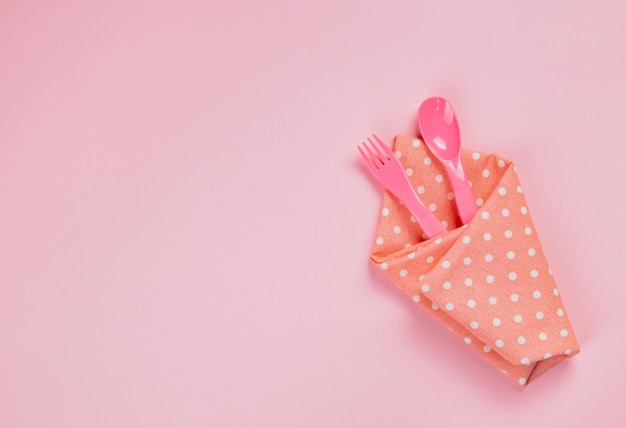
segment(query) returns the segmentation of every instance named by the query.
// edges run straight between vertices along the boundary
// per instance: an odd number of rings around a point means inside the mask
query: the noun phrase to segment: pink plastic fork
[[[364,159],[370,171],[374,176],[382,185],[399,199],[412,213],[422,228],[426,236],[431,238],[447,231],[437,218],[424,204],[415,192],[409,181],[402,166],[391,149],[385,144],[375,135],[372,135],[375,141],[368,137],[369,145],[363,141],[357,148]]]

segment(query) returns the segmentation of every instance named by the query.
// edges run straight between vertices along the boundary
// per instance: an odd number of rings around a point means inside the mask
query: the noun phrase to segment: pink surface
[[[0,7],[0,427],[413,427],[417,426],[548,427],[624,427],[626,390],[623,268],[625,152],[621,126],[626,108],[624,7],[615,2],[475,2],[451,1],[331,2],[104,1],[2,2]],[[392,286],[369,262],[382,193],[359,159],[355,146],[373,131],[387,141],[398,133],[416,133],[416,106],[432,94],[448,98],[455,105],[465,146],[515,159],[536,226],[582,348],[581,354],[548,372],[523,392]]]

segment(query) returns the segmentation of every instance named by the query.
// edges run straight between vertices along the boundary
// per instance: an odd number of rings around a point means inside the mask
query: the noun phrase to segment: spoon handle
[[[461,220],[462,224],[467,224],[472,219],[478,208],[461,164],[460,161],[453,166],[446,162],[443,163],[451,183],[456,202],[458,213]]]

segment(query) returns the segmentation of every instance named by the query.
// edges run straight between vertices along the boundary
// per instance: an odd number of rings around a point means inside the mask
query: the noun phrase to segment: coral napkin
[[[524,386],[555,365],[579,352],[579,347],[535,230],[514,165],[497,155],[463,150],[461,160],[480,209],[468,225],[460,225],[452,191],[443,168],[420,139],[399,135],[395,141],[394,150],[420,197],[447,227],[448,232],[434,239],[425,239],[419,226],[406,208],[389,191],[384,194],[381,215],[371,259],[385,274],[419,305],[447,326],[468,344],[516,382]]]

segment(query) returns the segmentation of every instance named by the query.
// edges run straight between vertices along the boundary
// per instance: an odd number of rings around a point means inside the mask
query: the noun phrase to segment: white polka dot
[[[382,211],[382,215],[384,216],[388,216],[390,214],[390,210],[387,208],[383,208]]]
[[[431,203],[429,206],[430,211],[434,212],[435,211],[437,210],[437,205],[435,203]]]
[[[560,335],[563,337],[567,337],[568,335],[568,331],[567,329],[563,329],[560,331]]]
[[[508,276],[509,280],[515,280],[517,278],[517,274],[514,272],[510,272]]]
[[[419,276],[419,281],[423,281],[425,279],[425,275],[423,274]]]
[[[520,385],[525,385],[527,381],[526,378],[522,377],[518,379],[518,381]]]
[[[396,151],[395,154],[395,155],[397,158],[401,158],[402,154],[400,151]]]
[[[450,192],[447,195],[447,199],[449,200],[453,200],[454,198],[454,193]]]
[[[498,159],[498,166],[500,167],[504,167],[505,165],[505,164],[504,160],[500,159],[499,161]]]
[[[515,293],[512,293],[510,297],[511,301],[516,302],[519,300],[519,295]]]
[[[526,227],[524,230],[525,234],[527,235],[531,235],[532,231],[530,227]]]
[[[419,147],[421,145],[421,141],[418,139],[414,139],[412,143],[413,147]]]
[[[520,323],[522,322],[522,318],[521,315],[515,315],[513,318],[516,323]]]
[[[410,220],[412,223],[416,223],[417,220],[416,219],[413,215],[411,215]]]
[[[506,208],[504,208],[501,212],[504,217],[508,217],[510,213],[508,209]]]
[[[499,348],[502,348],[504,346],[504,342],[500,339],[499,339],[495,341],[495,346]]]
[[[493,283],[495,281],[495,277],[492,275],[487,275],[486,280],[489,283]]]
[[[430,291],[430,289],[429,285],[425,284],[421,286],[421,288],[424,293],[425,291],[425,293]]]
[[[571,354],[572,351],[570,349],[566,349],[564,352],[565,355],[567,355]]]
[[[435,177],[435,181],[439,183],[441,183],[443,180],[443,176],[441,174],[437,174]]]
[[[544,316],[543,312],[539,311],[540,312],[536,312],[536,319],[541,320],[545,317]]]
[[[448,303],[445,305],[445,309],[448,311],[452,311],[454,309],[454,305],[452,303]]]
[[[469,299],[467,303],[468,307],[473,308],[476,306],[476,302],[472,299]]]
[[[388,264],[385,262],[383,262],[380,266],[382,270],[387,270],[388,268]]]
[[[504,232],[504,236],[507,238],[511,238],[513,234],[511,230],[507,230]]]
[[[377,237],[376,240],[376,244],[381,245],[384,243],[384,238],[382,237]]]
[[[486,233],[485,233],[483,237],[485,241],[490,241],[492,237],[490,233],[488,232]]]
[[[435,311],[439,309],[438,305],[436,303],[432,303],[431,308]]]
[[[424,164],[426,165],[430,165],[432,162],[431,158],[427,157],[424,160]]]
[[[411,247],[413,245],[411,243],[407,243],[406,245],[405,243],[405,248],[407,249]]]
[[[467,286],[471,286],[473,282],[471,278],[467,278],[464,280],[464,284]]]
[[[442,267],[446,269],[448,269],[449,268],[451,264],[448,260],[444,260],[442,263]]]
[[[438,245],[442,242],[442,238],[441,237],[437,237],[439,238],[435,239],[434,243],[437,245]]]
[[[547,334],[544,332],[540,332],[538,336],[541,341],[543,341],[547,340]]]
[[[520,209],[522,214],[526,215],[528,212],[527,208],[524,206],[523,205]]]
[[[471,238],[469,236],[465,236],[462,238],[462,242],[465,244],[469,244],[471,242]]]
[[[490,173],[489,169],[484,169],[482,172],[482,176],[486,178],[489,177]]]
[[[472,159],[475,160],[479,160],[480,158],[480,153],[476,152],[475,151],[472,155]]]
[[[399,271],[399,275],[402,277],[406,277],[408,273],[406,269],[403,269]]]
[[[489,262],[493,261],[493,255],[489,254],[486,254],[484,258],[485,260],[485,261]]]
[[[515,253],[512,251],[508,251],[506,254],[507,258],[511,260],[515,257]]]
[[[564,316],[564,312],[563,309],[559,308],[556,312],[559,317],[563,317]]]
[[[553,290],[553,294],[556,296],[560,295],[559,294],[559,292],[557,288],[554,288]]]
[[[426,260],[426,262],[430,264],[431,263],[433,263],[434,259],[434,257],[432,256],[428,256]]]
[[[450,282],[448,281],[447,281],[443,283],[443,288],[447,290],[451,289],[451,285],[452,286]]]
[[[406,175],[410,177],[411,176],[412,176],[414,172],[412,168],[407,168],[406,171]]]
[[[500,187],[498,190],[498,193],[503,196],[506,195],[506,189],[504,187]]]
[[[396,226],[393,227],[393,229],[394,233],[399,234],[401,232],[401,228],[400,227],[396,225]]]
[[[479,198],[477,199],[476,200],[477,207],[478,205],[479,207],[483,205],[484,203],[483,199],[482,198]]]
[[[407,257],[409,259],[414,259],[416,257],[416,253],[414,252],[412,252],[408,254]]]
[[[465,257],[463,260],[464,265],[470,265],[471,263],[471,258],[469,257]]]
[[[479,323],[475,321],[473,321],[470,323],[470,327],[475,330],[478,329],[479,325]]]
[[[541,296],[541,292],[537,290],[535,291],[534,291],[532,295],[534,297],[532,298],[539,299]]]
[[[525,344],[526,342],[526,340],[524,336],[519,336],[517,340],[519,344]]]
[[[489,219],[490,214],[489,213],[488,211],[483,211],[481,214],[481,218],[485,220]]]
[[[420,300],[420,299],[419,295],[415,295],[414,294],[413,299],[415,302],[419,302]]]
[[[534,269],[530,272],[531,277],[535,278],[539,276],[539,274],[538,270]]]
[[[470,337],[466,337],[465,336],[464,341],[467,344],[471,344],[472,342],[471,338]]]
[[[489,353],[491,351],[491,347],[489,345],[485,345],[483,348],[483,350],[485,353]]]
[[[544,355],[544,359],[548,359],[552,357],[552,354],[551,353],[547,353],[545,354]]]
[[[517,192],[521,194],[522,192],[522,187],[518,185],[516,191],[517,189]]]
[[[497,298],[493,296],[490,296],[488,300],[491,305],[493,305],[497,304]]]
[[[418,186],[417,191],[420,195],[421,194],[425,193],[425,187],[423,186]]]
[[[534,256],[536,253],[535,249],[533,248],[529,248],[528,251],[529,256]]]
[[[448,226],[448,225],[447,221],[443,220],[445,221],[441,221],[442,226],[445,228],[449,227]]]
[[[493,325],[496,327],[500,326],[501,324],[501,320],[498,318],[494,318],[492,321]]]

